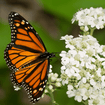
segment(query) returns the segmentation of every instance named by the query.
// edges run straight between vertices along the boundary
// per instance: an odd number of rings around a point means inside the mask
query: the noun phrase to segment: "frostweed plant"
[[[82,27],[83,35],[79,35],[79,36],[75,38],[71,35],[66,35],[62,37],[61,36],[61,40],[65,40],[66,48],[69,50],[67,51],[61,51],[60,55],[61,57],[61,65],[62,63],[61,72],[61,80],[63,85],[67,85],[67,91],[66,93],[69,98],[74,97],[75,100],[79,102],[83,102],[84,104],[85,105],[105,105],[105,45],[100,45],[97,40],[97,39],[92,36],[93,32],[91,32],[91,30],[96,29],[100,29],[104,28],[105,22],[105,9],[100,8],[96,8],[96,9],[91,7],[90,9],[85,9],[77,12],[72,20],[72,22],[77,21],[79,26]],[[88,34],[87,36],[87,32],[91,34]],[[90,29],[90,33],[89,31]]]
[[[101,8],[103,7],[95,8],[91,7],[90,9],[85,8],[87,9],[82,9],[75,14],[72,20],[72,24],[73,23],[76,21],[77,21],[79,26],[80,26],[80,29],[84,31],[86,35],[87,34],[93,35],[92,34],[95,28],[96,29],[103,29],[105,25],[105,9]],[[90,33],[89,32],[90,30]]]

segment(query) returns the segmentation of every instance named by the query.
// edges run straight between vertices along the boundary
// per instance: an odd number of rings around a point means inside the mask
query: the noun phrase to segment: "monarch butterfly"
[[[50,62],[50,58],[55,56],[55,54],[47,52],[46,48],[43,42],[36,31],[34,29],[27,20],[22,17],[19,13],[15,12],[11,12],[8,17],[9,23],[11,30],[11,43],[8,44],[4,52],[4,58],[8,67],[12,71],[10,76],[11,78],[11,80],[14,86],[23,87],[26,91],[30,98],[30,101],[33,103],[38,102],[43,93],[45,88],[48,77],[47,74],[48,76]]]

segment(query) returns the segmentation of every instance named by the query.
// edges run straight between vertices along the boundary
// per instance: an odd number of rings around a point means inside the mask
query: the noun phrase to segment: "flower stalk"
[[[90,31],[90,35],[92,36],[95,29],[96,28],[91,28]]]
[[[51,99],[52,105],[55,105],[54,96],[52,91],[49,91]]]
[[[86,100],[87,101],[83,101],[81,102],[85,105],[88,105],[88,101]]]

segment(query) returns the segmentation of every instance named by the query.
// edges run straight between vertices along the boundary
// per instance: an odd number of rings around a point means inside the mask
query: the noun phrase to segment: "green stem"
[[[90,35],[92,36],[95,29],[96,28],[91,28],[90,31]]]
[[[83,36],[86,36],[87,34],[87,32],[83,32]]]
[[[87,101],[83,101],[81,102],[85,105],[88,105],[88,101],[86,100]]]
[[[52,105],[55,105],[54,101],[55,102],[54,100],[54,96],[52,91],[48,89],[49,91],[49,92],[51,99]],[[51,80],[49,78],[48,83],[50,85],[52,85]]]
[[[54,103],[54,97],[52,91],[50,91],[50,93],[52,105],[56,105]]]

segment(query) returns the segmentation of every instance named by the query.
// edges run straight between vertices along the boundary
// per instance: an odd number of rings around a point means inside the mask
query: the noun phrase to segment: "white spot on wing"
[[[17,13],[14,14],[15,16],[19,14]]]

